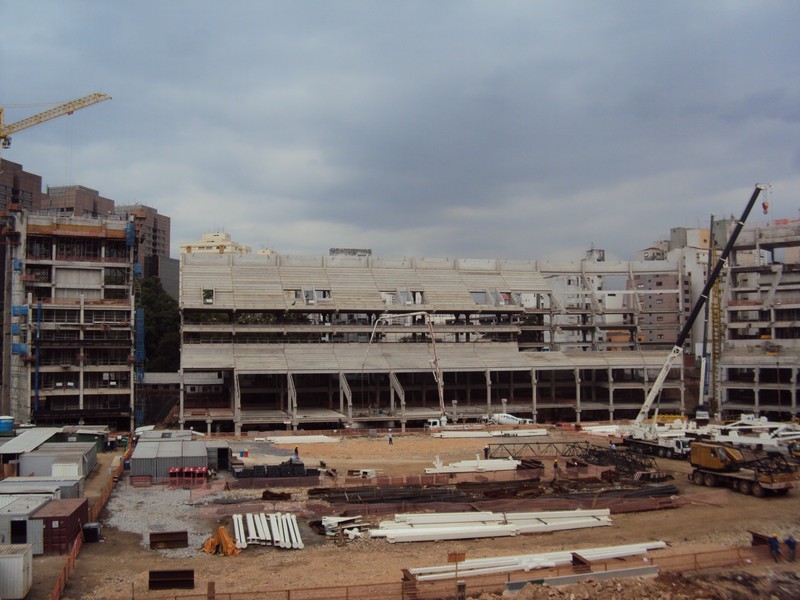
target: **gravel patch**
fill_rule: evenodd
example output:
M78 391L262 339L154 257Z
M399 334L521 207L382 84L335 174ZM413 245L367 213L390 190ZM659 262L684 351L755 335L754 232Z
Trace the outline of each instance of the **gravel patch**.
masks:
M212 535L218 524L211 520L199 518L194 505L190 504L191 494L187 489L172 489L161 486L138 488L125 484L117 486L109 501L107 508L109 515L104 524L122 531L135 533L141 536L141 545L149 550L149 533L155 532L188 531L188 548L162 549L156 550L159 554L170 557L191 557L197 553L207 538ZM217 495L211 494L202 499L203 503L212 502Z

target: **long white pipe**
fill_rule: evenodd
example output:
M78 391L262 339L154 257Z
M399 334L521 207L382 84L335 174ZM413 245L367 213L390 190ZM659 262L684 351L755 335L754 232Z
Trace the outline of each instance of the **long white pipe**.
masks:
M290 520L296 536L297 542L296 548L301 549L305 548L303 543L297 519L295 514L290 514Z
M273 540L271 535L269 522L267 516L263 513L259 513L258 517L264 532L264 540L266 544L272 544Z
M240 549L245 549L247 546L247 542L245 536L243 522L241 514L234 514L233 517L234 530L234 534L236 539L236 547Z
M247 530L248 534L246 538L248 543L259 543L259 536L257 530L256 532L255 524L252 513L246 513L245 517L247 524Z
M279 547L283 547L282 529L281 529L279 520L277 514L271 513L269 516L271 526L272 534L272 538L274 541L274 545Z

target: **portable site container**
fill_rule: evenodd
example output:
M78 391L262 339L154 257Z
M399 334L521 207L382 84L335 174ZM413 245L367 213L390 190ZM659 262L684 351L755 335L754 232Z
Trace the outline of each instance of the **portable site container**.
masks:
M231 449L227 441L213 441L205 442L206 449L208 460L208 468L217 471L224 471L230 469Z
M60 490L60 496L62 499L67 498L80 498L84 496L84 478L80 478L42 477L9 477L0 481L0 491L5 485L22 484L26 486L32 491L36 491L54 486L58 486Z
M51 501L31 515L30 520L43 522L43 554L64 554L68 553L77 536L81 534L83 525L88 522L88 499L84 498Z
M0 496L0 544L31 544L33 555L43 554L43 538L42 521L31 521L31 515L51 501L45 497L36 495Z
M73 443L48 443L33 451L22 454L19 459L19 475L24 476L88 476L96 466L96 449L94 445L83 442ZM62 466L58 472L54 472L55 464L62 465L74 465L70 467Z
M167 441L162 440L158 441L139 441L131 457L131 476L148 476L158 479L168 479L170 468L179 467L207 467L209 462L204 442L179 440Z
M9 544L0 546L0 597L4 600L22 600L28 593L32 586L33 573L32 546L28 544Z
M192 430L148 430L146 431L142 431L138 434L140 441L154 441L171 440L192 441L194 433Z
M52 452L68 454L81 453L84 458L84 463L87 469L86 476L97 466L97 446L94 442L88 441L67 441L59 443L49 442L39 447L35 452Z
M8 495L33 494L45 496L49 499L54 500L61 499L61 489L57 484L40 482L33 484L10 482L4 480L0 482L0 495Z

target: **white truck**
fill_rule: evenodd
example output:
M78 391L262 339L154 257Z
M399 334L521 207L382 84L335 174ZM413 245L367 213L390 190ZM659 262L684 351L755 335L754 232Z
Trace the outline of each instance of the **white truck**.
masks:
M531 419L517 417L517 416L506 413L496 413L484 417L484 421L489 424L504 425L529 425L534 423Z
M662 434L657 437L650 439L631 437L623 438L623 446L630 448L645 454L656 455L662 458L686 458L690 455L692 439L682 435L678 436L670 436L666 434Z

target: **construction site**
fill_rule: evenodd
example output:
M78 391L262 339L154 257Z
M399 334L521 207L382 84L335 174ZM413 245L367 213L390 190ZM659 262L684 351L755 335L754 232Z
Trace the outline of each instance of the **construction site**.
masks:
M136 304L141 232L134 220L38 214L17 201L4 207L4 322L9 325L2 372L3 427L13 433L0 444L0 527L3 576L0 597L34 600L124 598L489 599L515 593L519 599L547 597L793 598L800 595L793 550L800 528L797 493L798 427L798 278L800 221L741 231L764 185L757 185L741 218L712 223L704 261L688 242L670 259L610 262L594 247L580 263L458 258L390 258L333 253L329 256L185 252L180 263L180 366L177 393L163 406L167 424L141 426L148 411L144 374L144 314ZM700 314L708 298L712 334L710 392L696 382ZM3 129L4 135L108 98L97 96Z
M479 429L404 433L381 430L342 436L316 434L214 439L206 444L230 449L227 469L165 468L151 445L170 446L173 465L180 446L197 442L156 431L141 439L134 450L99 453L98 466L86 480L85 492L98 523L98 536L80 536L66 555L34 556L33 581L26 600L125 598L212 598L229 600L251 598L496 598L512 590L521 598L616 597L728 598L795 597L800 585L785 539L800 532L797 491L760 497L691 480L692 466L685 460L656 459L616 446L615 440L570 427L489 427ZM780 536L780 562L772 559L767 539ZM141 475L146 465L154 475Z

